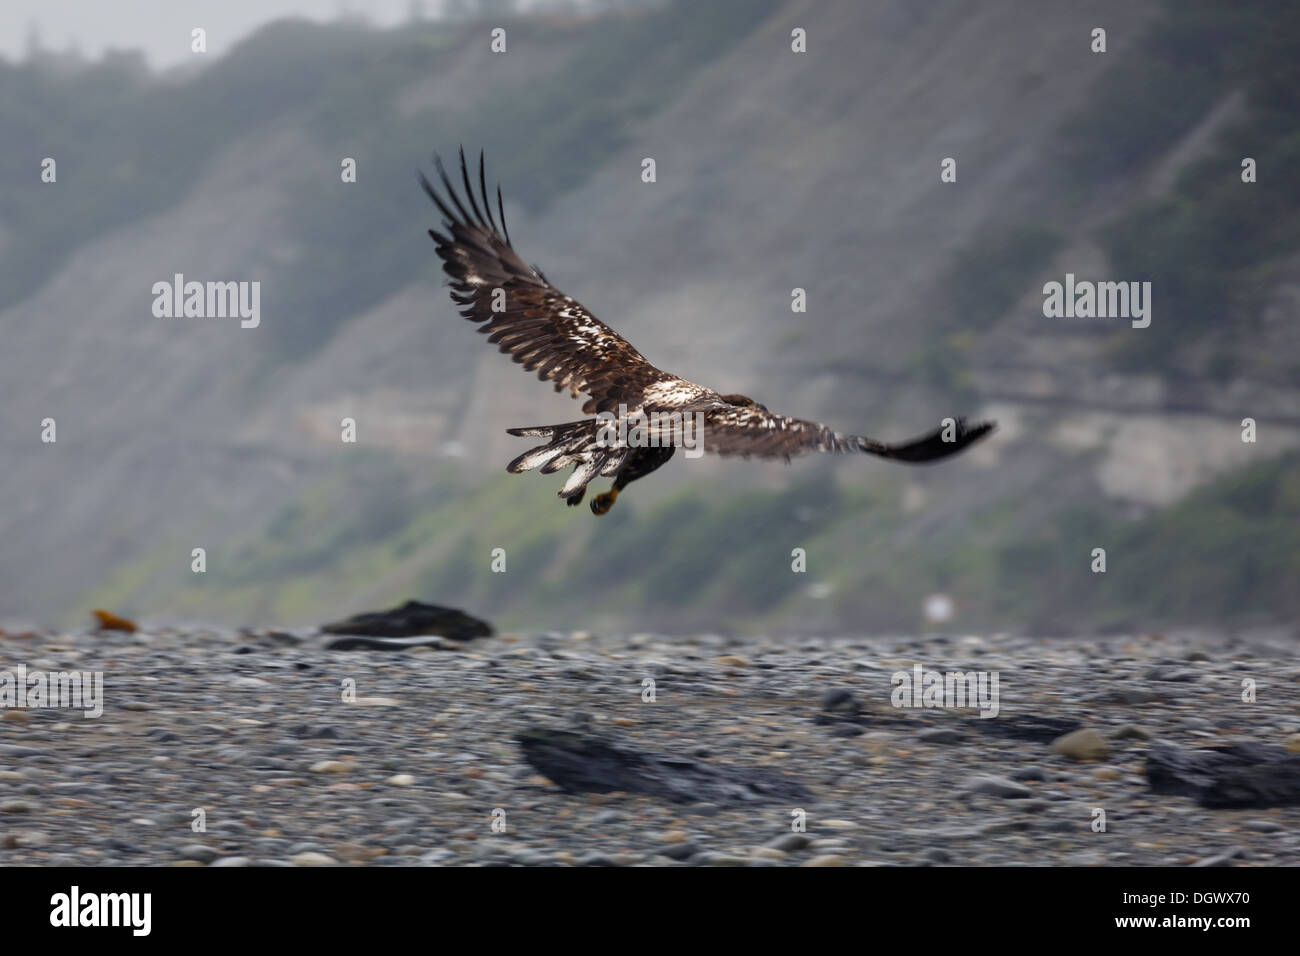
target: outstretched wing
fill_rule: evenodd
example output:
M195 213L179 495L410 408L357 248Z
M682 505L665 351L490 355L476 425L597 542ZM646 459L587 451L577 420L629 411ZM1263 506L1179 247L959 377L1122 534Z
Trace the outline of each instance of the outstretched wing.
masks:
M637 350L573 299L554 287L536 267L526 265L512 247L506 226L499 185L496 196L500 227L494 217L486 186L482 153L479 165L479 197L475 197L462 148L460 158L466 208L436 155L434 161L446 194L445 200L422 173L418 176L424 189L443 214L445 233L429 229L462 316L474 322L502 351L541 379L553 381L557 392L567 388L575 398L582 392L591 397L582 408L587 413L616 410L620 402L635 408L648 385L675 379L651 365Z
M809 452L847 453L860 452L910 463L931 462L956 454L990 433L996 426L991 421L969 426L962 418L955 419L954 424L898 444L889 444L862 436L840 434L818 423L777 415L758 407L722 405L705 410L703 450L719 454L787 458Z

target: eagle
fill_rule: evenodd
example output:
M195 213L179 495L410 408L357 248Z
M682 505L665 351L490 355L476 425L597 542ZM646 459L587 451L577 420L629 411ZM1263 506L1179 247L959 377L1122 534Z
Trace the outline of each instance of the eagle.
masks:
M663 466L680 446L725 455L785 459L808 452L863 453L911 464L933 462L963 451L993 431L995 422L968 424L961 418L948 418L934 431L897 444L836 432L822 424L776 414L746 395L722 393L658 369L628 342L571 297L553 286L538 267L527 265L513 248L506 224L500 184L496 189L496 215L488 192L483 153L479 155L477 196L462 146L460 153L461 193L456 189L436 153L432 159L443 188L441 192L419 171L419 183L442 215L442 230L429 229L459 313L515 362L574 397L587 396L582 408L588 419L560 424L506 429L511 435L545 440L508 463L510 474L537 469L544 475L575 466L557 494L570 506L581 504L588 484L599 476L614 478L609 491L594 495L589 505L596 516L607 513L625 486Z

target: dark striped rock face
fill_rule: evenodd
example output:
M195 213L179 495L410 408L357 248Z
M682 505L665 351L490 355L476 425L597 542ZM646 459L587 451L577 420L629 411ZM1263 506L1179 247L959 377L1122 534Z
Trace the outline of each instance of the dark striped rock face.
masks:
M592 733L531 727L516 735L526 761L536 770L568 793L622 792L644 794L684 803L742 804L807 802L810 794L793 779L772 771L715 765L683 756L658 754L637 750Z
M1203 806L1213 808L1259 808L1300 805L1300 756L1277 746L1246 742L1215 748L1193 750L1155 741L1147 755L1146 772L1153 792L1194 797Z

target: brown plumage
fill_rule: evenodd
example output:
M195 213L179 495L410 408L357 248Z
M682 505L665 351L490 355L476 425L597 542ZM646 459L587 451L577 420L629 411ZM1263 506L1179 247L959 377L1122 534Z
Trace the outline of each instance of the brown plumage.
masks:
M954 418L927 434L895 446L857 435L843 435L817 423L774 414L746 396L720 393L662 371L575 300L554 287L537 267L527 265L511 246L499 185L494 216L481 153L476 196L463 150L460 159L463 200L436 155L434 161L445 197L420 173L422 187L442 213L444 231L429 230L460 311L503 352L558 390L588 396L581 409L596 418L559 425L508 430L513 435L545 437L548 441L513 460L507 470L517 472L539 468L544 475L574 464L575 468L559 493L571 506L581 502L587 484L598 475L615 476L614 488L591 502L594 513L605 513L622 487L667 462L675 447L701 440L704 450L724 455L789 458L807 452L860 452L911 463L935 461L957 453L994 430L993 422L969 426ZM703 436L681 431L655 418L672 414L703 423ZM623 436L642 416L651 420L639 442Z

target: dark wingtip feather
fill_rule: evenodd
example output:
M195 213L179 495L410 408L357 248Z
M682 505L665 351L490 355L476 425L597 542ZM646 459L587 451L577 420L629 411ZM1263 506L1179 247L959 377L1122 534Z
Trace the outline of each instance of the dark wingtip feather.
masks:
M956 431L952 441L944 441L943 436L946 429L942 427L928 434L899 445L877 445L873 443L865 445L862 450L888 458L911 463L925 463L944 459L962 451L984 438L996 428L996 422L981 422L973 426L967 426L964 418L955 419Z
M494 232L498 229L492 216L490 199L486 187L484 150L480 150L479 175L480 189L485 211L489 222Z
M474 213L476 224L485 229L488 228L483 216L479 209L470 180L463 145L460 150L460 164L464 188L471 207Z
M498 183L497 190L498 211L501 221L501 227L507 243L511 243L503 207L501 187Z
M432 185L428 180L422 170L416 169L417 179L423 189L430 198L434 198L435 194Z
M460 221L468 224L472 222L471 217L461 202L455 191L439 156L435 153L434 163L444 186L452 202L460 214ZM457 217L448 215L454 221Z
M438 208L449 224L455 220L455 216L443 201L422 171L417 171L417 175L420 183L425 192Z

